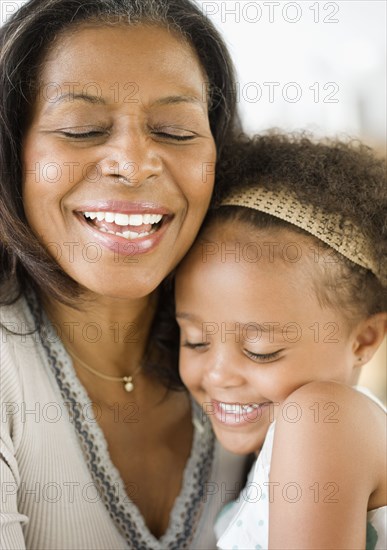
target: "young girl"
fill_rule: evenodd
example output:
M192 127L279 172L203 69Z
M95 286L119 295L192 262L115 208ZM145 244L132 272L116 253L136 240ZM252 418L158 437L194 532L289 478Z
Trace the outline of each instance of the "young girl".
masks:
M385 255L386 249L386 186L384 165L365 146L333 142L316 143L304 137L296 138L272 134L234 145L228 153L228 164L219 170L220 194L195 244L176 274L176 310L181 333L180 373L185 384L206 413L221 444L233 453L256 453L257 457L244 490L232 507L224 510L216 522L219 549L386 549L386 416L382 405L367 391L355 386L362 366L369 361L383 340L387 324Z

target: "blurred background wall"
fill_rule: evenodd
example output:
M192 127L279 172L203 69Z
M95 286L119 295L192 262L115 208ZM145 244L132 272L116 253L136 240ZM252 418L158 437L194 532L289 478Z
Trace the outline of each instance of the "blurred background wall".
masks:
M246 131L254 132L271 127L280 127L287 130L309 129L320 135L348 134L361 137L365 140L383 147L386 141L386 2L382 0L296 1L208 0L196 0L203 12L211 18L226 40L237 69L240 110Z

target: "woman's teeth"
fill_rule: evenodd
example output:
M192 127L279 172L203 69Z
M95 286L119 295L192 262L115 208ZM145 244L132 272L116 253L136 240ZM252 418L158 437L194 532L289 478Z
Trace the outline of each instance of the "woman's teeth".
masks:
M83 215L86 220L93 222L94 227L103 233L107 233L122 237L131 240L147 236L155 232L157 228L156 225L162 220L163 216L160 214L127 214L101 211L96 212L84 212ZM123 228L120 231L116 231L114 226L99 225L99 223L103 223L108 224L113 224ZM133 227L138 227L138 230L134 231L129 229L129 226L132 230ZM123 229L125 226L126 230Z
M84 217L92 220L96 219L99 221L105 221L109 223L114 223L120 226L140 226L144 224L155 224L161 221L163 216L159 214L135 214L129 215L120 213L106 212L84 212Z
M150 235L151 234L156 230L152 228L152 230L151 231L147 231L140 233L128 231L120 232L116 232L103 228L99 228L99 231L106 233L112 234L114 235L123 237L130 240Z

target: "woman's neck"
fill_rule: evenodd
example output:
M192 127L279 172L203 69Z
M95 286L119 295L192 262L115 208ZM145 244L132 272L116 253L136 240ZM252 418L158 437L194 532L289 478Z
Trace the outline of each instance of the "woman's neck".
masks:
M47 314L57 331L59 336L69 353L74 355L97 370L107 375L121 377L133 373L138 367L144 355L151 325L154 317L157 304L157 293L136 300L129 301L97 296L90 300L82 300L78 309L50 300L43 296L43 305Z

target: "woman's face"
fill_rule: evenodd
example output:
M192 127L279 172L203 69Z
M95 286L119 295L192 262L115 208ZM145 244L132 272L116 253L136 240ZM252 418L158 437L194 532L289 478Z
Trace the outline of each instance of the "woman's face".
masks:
M208 120L206 89L206 77L192 48L175 35L161 27L140 26L84 27L60 37L46 57L41 76L41 86L25 137L23 151L23 199L26 216L32 231L69 276L90 291L112 297L137 298L151 293L184 255L193 241L208 207L213 188L216 151Z

